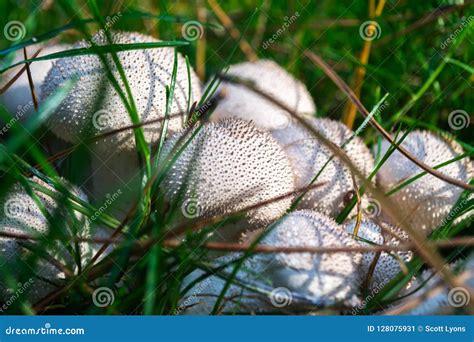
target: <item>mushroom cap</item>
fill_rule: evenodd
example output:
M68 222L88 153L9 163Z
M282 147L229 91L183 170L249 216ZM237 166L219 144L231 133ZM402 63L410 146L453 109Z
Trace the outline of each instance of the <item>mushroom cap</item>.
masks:
M372 244L362 240L356 241L362 246L380 245L397 246L408 241L408 237L405 232L394 226L386 223L382 223L378 224L371 220L363 219L359 227L358 236L363 239L371 242ZM412 251L400 251L391 253L381 252L373 272L371 281L369 285L369 289L379 289L386 284L401 271L399 260L406 262L410 261L413 255ZM365 281L366 278L372 263L377 254L374 251L369 253L363 253L361 268L362 276ZM345 229L349 234L353 234L356 224L355 219L345 224ZM384 229L381 228L380 224L383 225Z
M315 176L325 164L333 154L325 145L318 141L314 134L299 124L293 124L285 128L271 132L274 137L278 141L285 151L291 163L295 176L297 190L307 187ZM348 192L354 189L353 181L350 170L340 159L334 158L319 176L315 183L326 183L321 186L308 191L299 204L299 209L312 209L333 216L338 214L344 207L344 198ZM340 146L354 133L342 123L329 119L309 118L305 120L316 130L333 143ZM373 158L370 151L360 138L356 137L345 146L344 150L352 162L367 178L374 166Z
M285 154L269 133L260 131L251 122L233 119L228 119L213 123L204 124L200 130L179 156L161 184L169 201L179 200L185 217L207 217L230 214L254 205L267 201L270 202L248 211L245 216L250 224L260 226L265 225L282 215L289 208L292 198L289 196L275 201L271 200L295 191L292 171ZM176 153L191 136L190 133L183 139L180 146L176 147L177 142L187 131L183 131L170 137L164 147L162 160L166 160L174 148ZM188 212L195 208L197 212Z
M279 253L274 256L261 254L254 257L260 260L264 260L269 263L268 270L274 286L287 288L292 291L302 293L306 297L312 299L313 303L320 305L331 305L345 301L350 302L354 300L361 280L359 271L362 255L359 253L341 252L339 253ZM281 219L264 239L262 244L279 247L295 247L299 246L308 247L357 247L356 242L332 219L320 213L309 210L294 211Z
M302 300L318 306L330 306L341 302L352 303L356 300L356 293L361 280L358 272L361 260L361 253L296 253L256 254L245 261L244 266L238 273L237 277L243 284L267 290L270 284L273 289L268 296L244 288L238 284L232 284L225 296L233 301L225 302L224 311L264 311L271 312L286 306L288 310L301 304L306 304ZM263 240L262 245L281 247L353 247L357 245L346 232L331 219L321 214L307 210L292 212L277 223ZM226 282L217 276L212 276L194 286L180 302L191 307L185 310L189 314L209 314ZM203 274L200 270L194 272L184 280L183 288ZM232 254L218 261L223 264L237 258L240 254ZM227 271L231 271L233 267L229 266ZM203 297L204 292L209 295Z
M0 231L5 232L30 235L38 237L45 236L49 233L49 222L35 202L27 193L21 185L18 183L13 185L12 190L2 199L2 208L5 214L0 220ZM56 288L51 283L57 283L63 280L65 276L62 271L43 259L39 259L37 266L27 266L35 269L36 276L50 280L47 282L35 277L33 286L29 291L28 298L33 301L40 299ZM54 199L39 191L33 190L50 215L60 215L66 219L61 226L66 230L62 233L71 236L90 237L90 229L88 220L81 214L75 212L75 218L79 226L78 235L74 234L73 221L68 214ZM26 262L21 257L31 253L12 238L0 238L0 250L4 260L14 268ZM58 241L45 252L74 269L77 267L73 257L62 243ZM90 258L93 251L87 243L79 243L79 249L81 260L85 264ZM69 190L75 195L85 200L87 199L83 192L72 185ZM53 191L53 187L34 176L33 181ZM8 295L4 291L0 291L1 296ZM0 284L0 287L6 288L6 284Z
M35 111L27 74L25 70L21 75L0 97L0 101L9 111L12 115L22 122L26 122L32 113ZM33 82L38 99L42 97L41 88L47 74L55 60L44 60L30 63L30 70ZM66 50L71 46L64 44L45 46L37 44L26 47L28 58L31 58L38 49L42 48L37 57L39 57ZM1 88L8 82L21 70L24 65L20 65L9 70L1 82ZM24 60L23 49L16 51L12 64L20 62Z
M83 55L57 60L48 74L43 85L42 96L44 98L50 95L66 81L77 76L78 82L47 122L49 128L59 137L69 142L76 143L83 137L92 135L96 132L104 133L133 124L128 112L113 86L106 76L105 69L98 55ZM123 51L117 54L123 68L135 102L139 117L142 122L163 118L166 110L166 86L170 86L174 61L174 48L158 48ZM183 126L188 103L188 75L185 59L177 53L178 66L175 87L169 115L184 114L169 120L169 132L177 131ZM135 149L134 130L127 130L103 139L98 144L108 151L112 145L121 149ZM148 43L160 41L153 37L133 32L112 32L112 44ZM143 126L146 142L152 144L158 140L161 130L161 122ZM191 104L201 98L200 82L192 69L191 71ZM118 71L110 55L106 56L113 75L125 90ZM107 45L107 38L103 34L94 40L97 45ZM89 46L88 42L80 41L73 48L83 48Z
M272 60L260 60L255 62L245 62L230 66L227 75L255 82L255 86L266 94L280 101L300 115L314 115L316 111L315 105L305 85L296 79ZM238 118L252 121L260 128L267 130L281 129L287 126L291 120L291 114L244 86L227 82L222 82L217 92L221 94L221 98L210 119L216 121L225 118Z
M416 229L423 232L427 235L434 229L440 226L461 194L463 190L429 174L427 174L390 196L391 201L399 207L399 212L404 213L404 221ZM415 157L432 167L452 159L463 153L462 147L454 141L448 141L439 135L426 131L418 131L409 132L401 145ZM377 182L385 190L390 190L401 182L424 171L399 152L395 150L382 166L377 175ZM473 164L467 157L438 169L442 173L459 180L468 183L474 174ZM385 141L381 144L381 155L383 156L391 145Z

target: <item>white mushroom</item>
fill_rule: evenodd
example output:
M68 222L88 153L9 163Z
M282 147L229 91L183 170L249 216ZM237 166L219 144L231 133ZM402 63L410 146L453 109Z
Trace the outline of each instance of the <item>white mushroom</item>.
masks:
M362 257L360 253L342 252L338 253L279 253L275 256L267 255L256 255L260 260L267 260L270 264L268 268L275 287L285 287L293 291L301 293L319 305L330 305L342 302L349 302L353 300L361 280L359 270ZM265 238L262 244L280 247L288 246L293 247L301 246L306 247L356 247L357 245L348 234L329 217L310 210L300 210L292 213L283 218Z
M1 102L18 121L26 122L30 115L34 112L34 108L30 86L26 70L21 75L0 97ZM47 74L55 60L34 61L29 66L35 91L39 100L42 96L41 88ZM26 48L27 52L27 56L30 60L36 52L41 49L37 57L40 57L69 49L69 45L60 44L58 45L44 46L38 45L31 45ZM23 64L9 70L1 82L0 87L4 87L24 66ZM23 48L16 51L12 64L20 62L24 60Z
M58 60L46 77L43 88L43 97L47 97L68 80L78 77L77 83L47 123L49 127L58 137L73 143L80 142L81 138L104 133L131 125L132 121L126 108L112 84L105 76L105 68L98 55L82 55ZM93 148L92 159L92 193L99 202L106 200L106 196L121 190L124 194L113 204L120 219L136 199L140 190L139 166L133 130L129 129L97 141ZM118 56L123 68L134 99L140 120L147 121L164 118L166 110L166 87L171 85L172 74L175 55L173 48L159 48L124 51L119 52ZM169 121L168 132L173 132L182 128L188 105L201 98L200 82L192 69L189 81L185 59L177 53L177 67L176 81L169 114L174 117ZM154 38L143 34L126 32L112 32L112 44L123 44L159 42ZM143 127L147 144L154 144L160 136L162 124L157 122ZM106 55L114 77L122 84L118 71L110 56ZM104 34L94 40L97 45L108 44ZM82 41L74 45L74 48L89 47L88 42Z
M48 220L42 212L32 197L31 198L20 184L15 184L11 190L2 201L2 209L5 215L0 221L0 231L7 233L26 235L31 235L35 237L44 237L50 233ZM74 212L74 218L51 197L39 191L33 190L39 199L53 219L59 215L64 218L61 227L65 230L60 233L68 236L91 237L89 222L82 214ZM56 288L53 284L59 285L66 275L50 262L40 258L37 265L26 265L29 269L34 269L33 284L28 294L28 299L32 301L39 300ZM3 261L13 269L25 267L25 257L32 253L20 245L19 241L13 238L1 237L0 242L0 249ZM65 264L75 272L78 268L74 258L62 242L57 241L45 251L52 257ZM90 259L93 251L92 247L86 243L78 243L79 249L75 249L75 244L71 244L72 249L79 254L82 266ZM86 201L85 195L78 188L70 186L70 192ZM8 284L0 284L2 297L8 297ZM54 190L51 186L35 177L34 182L49 189Z
M358 237L362 239L358 242L362 246L372 246L376 245L397 246L408 241L408 237L403 231L396 227L389 224L383 223L378 224L370 220L362 220L358 230ZM382 252L378 257L372 276L369 288L378 290L386 284L401 271L400 262L409 262L414 254L410 251L399 251L397 252ZM366 279L370 268L377 254L373 252L363 254L362 265L361 269L363 278ZM356 226L356 219L346 223L345 228L348 233L353 234Z
M83 55L57 60L46 77L42 90L42 98L47 97L68 80L77 77L78 82L48 121L49 128L59 137L67 141L75 143L85 136L90 136L97 132L104 133L133 124L128 112L111 82L106 78L105 69L98 55ZM128 81L136 106L140 120L145 121L164 118L166 107L165 86L170 86L174 61L174 48L157 48L125 51L117 53ZM178 68L174 95L171 101L170 115L179 115L169 121L169 132L177 131L182 127L186 113L188 101L199 101L201 94L200 85L196 74L191 70L191 79L189 81L185 59L177 53ZM132 129L110 136L100 142L99 147L107 152L116 148L131 150L135 149L135 142ZM125 44L159 42L154 38L143 34L127 32L112 32L112 44ZM146 141L150 144L156 142L160 135L161 123L158 122L144 127ZM107 55L113 76L121 83L119 73L111 57ZM106 37L103 35L94 40L97 45L104 45L108 43ZM85 40L74 45L75 49L89 46ZM189 96L188 80L191 84L191 100Z
M269 133L260 131L252 123L242 120L229 119L214 123L205 124L190 143L179 156L169 171L162 184L168 200L173 201L178 200L185 217L206 217L231 214L257 204L269 202L259 207L249 210L246 214L247 221L256 227L265 225L281 216L291 204L291 194L294 188L292 171L285 154ZM176 152L191 135L187 135L179 146L175 146L186 130L171 137L164 148L164 156L169 156L174 147Z
M297 190L307 187L333 154L333 153L308 130L299 124L294 124L283 129L272 132L273 137L277 140L284 149L291 163L295 176ZM338 214L345 206L344 199L347 194L354 190L354 184L350 169L339 158L333 158L316 180L315 184L326 182L320 187L314 188L307 193L299 204L300 209L313 209L332 216ZM340 146L354 133L342 123L328 119L309 118L305 120L316 130L333 143ZM361 139L356 137L345 146L344 150L352 162L364 176L368 177L374 166L373 159L370 152Z
M230 66L227 75L255 82L255 86L264 93L280 101L300 115L314 115L316 111L314 103L304 84L297 80L281 67L271 60L262 60L254 62L246 62ZM260 128L268 130L280 129L285 127L291 122L291 115L280 107L276 105L242 85L223 82L217 91L222 97L210 119L217 121L223 118L238 118L252 121Z
M414 228L427 234L441 225L459 197L463 190L431 175L425 175L393 194L390 198L399 208L398 212L402 213L404 222ZM425 131L412 131L404 140L401 145L405 148L416 158L433 167L452 159L463 153L461 146L453 141L449 141L438 135ZM377 175L377 181L382 188L387 191L392 189L400 183L422 172L420 168L396 150L382 166ZM474 174L473 164L467 157L438 169L442 173L459 180L468 183ZM391 145L387 142L383 142L381 148L382 157Z
M341 304L351 305L359 301L356 296L361 280L359 270L362 257L360 253L343 252L337 253L282 253L273 254L256 254L245 262L246 267L250 272L240 272L238 277L241 282L248 286L258 287L271 286L270 293L266 295L243 289L241 285L234 284L225 295L233 301L226 301L223 310L229 312L240 310L260 311L274 311L285 307L289 309L303 305L313 305L317 307ZM313 211L304 210L294 212L283 218L262 241L262 245L278 247L356 247L357 245L347 233L331 219ZM216 276L208 277L204 287L201 282L188 292L182 303L188 300L187 304L192 306L187 313L208 314L225 283ZM202 275L203 271L195 271L183 282L185 286ZM196 295L197 291L201 294L205 292L206 296ZM193 299L189 301L189 297L194 293Z

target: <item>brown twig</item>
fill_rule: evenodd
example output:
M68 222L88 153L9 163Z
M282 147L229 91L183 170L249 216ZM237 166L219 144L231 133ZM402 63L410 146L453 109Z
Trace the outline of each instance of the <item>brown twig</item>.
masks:
M368 253L388 251L409 251L415 249L416 245L410 241L399 245L385 245L369 246L347 247L343 246L325 247L291 246L281 246L257 245L252 251L256 253L266 254L283 253L287 254L300 253L310 253L314 254L323 253L339 253L343 252L352 253ZM208 242L196 246L188 245L191 247L197 247L209 250L217 251L238 252L243 252L248 251L251 247L250 243L209 242ZM440 240L432 241L433 245L439 248L448 248L474 246L474 237L455 237L448 240ZM122 242L115 238L96 238L68 237L72 242L85 243L103 243L116 244ZM28 241L35 241L40 239L40 237L24 234L9 232L0 232L0 237ZM163 247L174 248L183 246L187 246L187 242L179 239L169 238L164 240L160 243ZM145 250L156 243L158 239L149 239L147 240L138 240L133 243L135 250Z
M386 140L396 147L397 150L407 158L425 171L442 180L453 185L457 186L466 190L473 191L474 187L470 185L446 175L434 169L428 165L414 157L412 154L403 147L395 143L389 133L372 117L370 120L371 125L378 131L379 131ZM314 53L306 50L304 54L314 65L322 69L325 73L349 98L356 106L359 112L361 112L365 117L369 117L369 112L364 106L348 85L335 73L333 69L318 56Z
M31 94L34 107L37 112L38 109L38 102L32 77L30 67L30 63L25 63L26 70ZM27 60L28 58L26 48L24 47L23 49L24 59Z

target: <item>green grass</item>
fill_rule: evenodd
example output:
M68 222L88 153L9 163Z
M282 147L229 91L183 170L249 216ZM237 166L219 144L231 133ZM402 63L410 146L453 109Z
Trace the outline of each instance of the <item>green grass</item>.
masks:
M151 148L145 140L134 98L117 54L119 51L171 47L186 56L187 69L196 68L198 40L189 42L182 37L182 25L197 18L196 2L174 1L80 1L60 0L45 8L41 1L31 1L20 7L16 1L2 1L0 27L16 19L26 26L26 36L18 42L0 38L0 74L19 64L11 64L13 52L31 44L56 39L70 43L86 37L90 42L93 34L106 26L106 17L121 12L121 18L112 29L143 32L160 38L163 42L97 46L87 49L76 49L37 58L30 58L27 62L97 53L105 67L107 79L115 88L130 115L141 165L142 190L135 206L123 222L106 212L91 224L118 231L121 241L113 245L113 251L97 263L82 267L78 245L59 233L64 220L59 213L65 210L72 219L76 211L89 218L100 209L100 203L91 204L71 194L61 177L77 181L86 168L90 141L76 147L61 163L48 161L48 153L43 144L43 123L73 87L74 79L41 104L33 119L24 125L14 124L8 134L0 137L0 197L8 193L15 182L20 182L31 195L48 219L51 233L32 247L36 251L14 269L0 260L0 284L7 284L15 292L17 284L35 276L35 265L45 257L41 252L58 241L67 247L81 272L68 277L62 291L46 303L30 303L24 298L13 302L6 312L16 314L174 314L183 293L180 282L192 271L199 268L210 274L217 274L228 282L218 298L213 313L218 313L227 289L232 283L262 236L235 262L232 272L224 272L225 266L213 268L209 251L202 247L207 235L231 217L209 222L196 219L195 224L182 227L174 220L179 207L164 203L160 185L170 168L199 131L212 109L203 116L198 112L188 113L194 125L166 160L162 154L171 105L169 101L159 143ZM461 25L462 19L474 14L474 5L459 5L452 10L451 2L440 1L404 2L388 1L381 16L375 19L381 28L381 38L373 41L361 93L361 102L387 131L399 132L396 141L401 142L408 130L423 129L448 134L463 146L466 157L472 157L474 146L471 126L456 131L449 126L448 115L455 110L463 110L472 115L474 108L473 86L474 82L474 24L464 28L444 50L440 46ZM292 2L272 0L270 5L258 0L231 0L220 3L246 41L250 41L257 57L273 59L307 85L317 105L317 116L340 120L343 116L347 99L340 89L301 53L307 49L319 54L348 85L353 81L356 68L362 66L359 56L364 43L359 34L359 26L368 19L368 1L302 1ZM213 75L226 71L227 65L247 60L237 43L221 25L211 7L202 1L207 11L207 22L201 23L205 32L206 79L200 81L208 85L197 105L202 107L211 98L220 80ZM397 299L397 291L427 265L423 257L417 256L407 265L409 273L400 275L388 284L368 303L363 313L372 313ZM474 235L469 222L453 225L454 218L473 208L471 199L463 209L430 238L435 240ZM353 129L371 148L376 149L381 137L358 112ZM92 291L101 285L114 289L115 301L105 308L99 308L92 303ZM469 245L440 251L445 261L462 259L473 249ZM183 228L187 240L177 247L167 247L161 243L177 228ZM60 205L54 213L48 213L34 191L51 195ZM300 16L266 49L261 45L279 30L284 22L297 12ZM167 99L172 98L175 88L177 61L175 57L172 81L166 88ZM386 194L390 195L424 176L425 171L407 180ZM35 175L54 187L52 191L29 180L28 175ZM342 223L356 203L354 198L337 218ZM0 109L1 121L8 122L15 115ZM242 284L246 288L259 293L267 293L268 289ZM430 13L435 13L432 21L416 25ZM380 156L372 178L388 156ZM152 241L145 249L135 247L137 242ZM72 230L80 230L83 224L73 219ZM387 98L389 105L375 115ZM119 78L110 71L117 68ZM455 159L434 167L447 165ZM110 30L105 31L110 42Z

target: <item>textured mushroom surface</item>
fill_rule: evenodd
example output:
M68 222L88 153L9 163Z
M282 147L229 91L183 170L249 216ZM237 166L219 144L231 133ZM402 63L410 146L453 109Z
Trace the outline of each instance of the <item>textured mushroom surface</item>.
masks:
M266 295L247 290L238 285L232 285L225 297L234 299L225 305L225 310L232 311L237 309L247 312L254 311L273 311L281 309L290 310L301 305L328 306L340 303L350 305L358 302L357 295L361 281L359 270L362 257L360 253L340 252L342 253L295 253L257 254L246 260L247 269L253 272L241 272L239 279L244 284L262 288L270 292ZM261 245L280 247L353 247L357 245L347 233L330 218L315 212L307 210L293 212L282 219L262 241ZM207 283L201 282L188 292L183 302L188 298L188 305L192 305L187 313L209 314L217 296L226 282L216 276L208 277ZM184 286L204 273L196 271L184 281ZM203 287L207 294L206 299L201 299L197 292L204 292Z
M255 86L264 93L280 101L300 115L314 115L316 109L312 98L305 86L272 60L261 60L254 62L246 62L230 66L227 75L254 82ZM215 121L225 118L233 117L253 121L259 128L270 130L285 128L291 121L291 114L243 85L233 84L229 82L222 82L217 91L222 97L210 119Z
M0 231L8 233L45 237L50 233L48 220L35 202L26 192L20 184L15 184L11 190L2 201L2 208L5 214L0 221ZM88 220L82 215L74 211L73 218L64 208L59 207L55 200L39 191L33 190L46 210L54 218L57 214L64 218L60 227L65 230L60 233L69 236L90 237L90 229ZM28 298L33 301L40 299L56 288L53 284L58 285L65 276L62 270L40 257L36 266L31 264L28 269L34 269L35 276L33 280L33 284L28 293ZM0 239L0 250L3 259L13 270L25 263L25 256L31 253L14 239L5 237ZM72 256L63 243L58 241L49 245L45 252L60 261L65 263L71 269L76 270L77 266ZM71 247L80 254L81 262L85 264L90 258L93 250L87 243L80 243L77 251L72 243ZM75 195L85 200L85 195L77 188L71 186L70 191ZM54 190L51 186L37 178L33 178L35 182L49 189ZM73 232L73 227L77 227L77 233ZM4 290L7 284L0 284ZM7 296L7 290L1 296ZM39 278L44 278L49 282L47 282Z
M307 187L333 154L325 145L318 141L314 134L299 124L294 124L283 129L272 132L273 137L277 140L284 149L290 161L294 171L297 190ZM308 191L299 204L300 209L313 209L332 216L338 214L344 207L344 199L347 194L354 189L354 185L350 170L340 159L334 158L327 165L314 184L326 182L322 186ZM353 133L342 123L328 119L307 118L307 122L316 130L333 143L340 147ZM367 177L375 166L370 152L361 139L356 137L345 146L344 150L350 159L363 175Z
M257 226L265 225L282 215L290 206L292 197L283 195L290 195L294 188L293 174L289 162L281 148L273 139L270 134L259 130L251 122L240 120L228 119L213 123L205 124L180 155L169 171L162 185L168 200L179 200L184 216L191 217L199 217L229 214L262 203L260 207L249 210L246 214L248 222ZM164 156L171 157L170 151L177 152L192 135L188 134L177 147L177 142L186 133L186 130L171 137L164 147Z
M399 207L398 212L402 213L404 221L416 229L423 232L427 235L434 229L440 226L461 194L463 189L450 184L431 175L425 175L389 197ZM453 141L449 141L438 135L425 131L412 131L404 140L401 145L405 148L416 158L432 167L450 160L463 153L461 146ZM377 175L377 182L385 190L390 190L403 181L424 171L396 150L382 166ZM467 157L438 169L442 173L459 180L468 183L474 175L472 163ZM385 153L391 145L384 140L381 147L381 156Z
M274 256L261 254L255 257L261 260L267 260L270 264L268 268L275 287L285 287L293 291L302 293L318 305L330 305L340 302L353 300L361 280L359 270L362 257L360 253L342 252L340 253L279 253ZM264 239L261 244L280 247L288 246L319 247L353 247L358 246L345 231L330 218L314 211L306 210L293 212L282 219Z
M98 55L85 55L61 59L55 62L45 80L42 90L42 96L45 97L51 94L68 80L77 77L78 82L48 121L49 128L60 138L73 143L80 141L81 137L102 133L127 126L132 124L128 111L111 83L106 76L105 68ZM163 118L166 110L165 86L170 86L174 60L174 48L157 48L122 51L117 54L123 68L134 99L140 120L147 121ZM181 55L177 54L178 67L174 95L171 101L170 115L177 115L169 121L169 132L180 130L184 122L189 98L188 75L185 60ZM100 144L107 152L111 147L124 149L134 149L135 143L132 129L105 138ZM125 44L159 42L154 38L143 34L126 32L113 32L112 37L112 44ZM161 131L161 122L143 126L147 143L153 143L158 139ZM191 70L191 103L200 99L201 93L199 81L193 70ZM125 92L119 73L110 55L106 55L112 73ZM107 38L103 35L94 40L99 45L107 45ZM83 48L89 46L87 42L81 41L73 48Z
M393 225L382 223L384 229L378 224L370 220L365 219L361 221L358 232L358 237L363 239L357 242L364 247L377 245L396 246L408 242L408 236L401 230ZM414 254L410 251L398 251L389 253L385 252L380 253L373 272L370 284L371 289L379 289L389 282L395 276L401 271L400 262L409 262ZM361 274L365 280L372 264L377 253L372 252L370 253L364 253L362 261ZM356 219L346 223L345 228L348 233L352 235L356 226Z
M31 93L30 85L28 79L27 73L25 70L5 92L0 97L1 101L15 118L22 122L26 121L34 110L34 106ZM42 97L41 88L44 80L55 60L45 60L43 61L35 61L30 64L30 70L36 94L38 99ZM28 58L32 58L37 51L41 49L37 57L39 57L66 50L69 48L69 45L59 44L60 45L42 46L38 44L26 47ZM23 64L9 70L2 79L0 86L1 88L14 77L24 66ZM16 52L12 62L14 64L24 60L23 48Z

